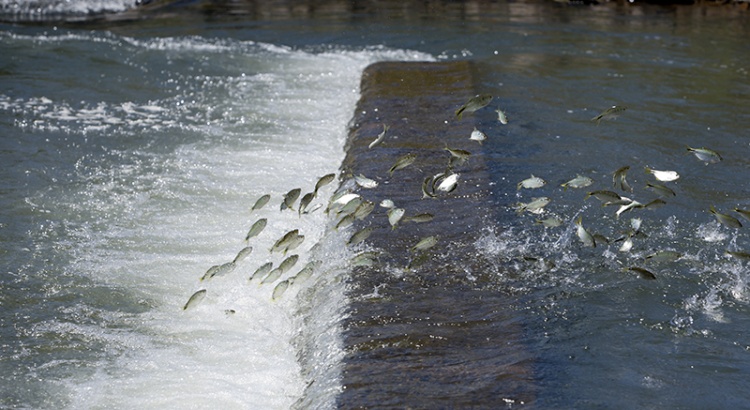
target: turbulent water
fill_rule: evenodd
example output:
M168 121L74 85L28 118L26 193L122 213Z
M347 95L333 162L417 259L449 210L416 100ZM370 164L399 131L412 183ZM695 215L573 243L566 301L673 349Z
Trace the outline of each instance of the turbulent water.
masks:
M489 137L484 149L493 176L489 182L496 212L474 245L478 257L492 262L496 291L505 293L523 329L522 347L532 355L537 408L665 407L698 408L747 406L750 365L748 262L725 251L750 251L749 229L724 226L709 211L710 205L750 226L734 208L750 209L747 185L750 66L746 15L706 16L681 9L586 7L495 3L481 7L406 10L313 16L260 23L249 20L191 20L155 28L147 23L123 23L107 29L2 26L0 74L0 191L0 307L0 408L330 408L341 389L341 320L346 311L347 251L322 210L303 215L279 208L283 194L294 188L310 192L319 178L340 168L348 124L357 101L361 70L372 62L386 60L470 60L476 63L478 87L496 96L489 108L474 113L477 124ZM322 261L314 276L273 300L274 285L247 278L267 260L278 265L285 256L267 251L277 239L293 228L305 236L297 263L282 279L291 277L310 261ZM616 213L618 205L603 206L586 192L608 189L645 204L661 195L645 186L656 181L645 167L679 172L679 180L662 183L676 192L662 197L666 205ZM60 2L41 7L52 15L121 11L121 3L86 2L87 11L72 10ZM200 281L210 267L231 261L248 244L254 250L229 274ZM544 195L552 200L541 214L517 213L514 206ZM709 165L686 150L687 146L718 150L723 160ZM614 104L629 107L616 119L591 122L593 117ZM599 235L596 247L585 246L577 237L577 218L590 233ZM631 192L613 186L613 172L626 165ZM543 188L517 190L517 184L532 174L547 180ZM579 174L592 178L592 185L578 189L559 186ZM260 235L244 242L251 224L262 217L269 223ZM311 206L324 205L339 182L324 187ZM202 288L208 292L196 306L182 310L189 297ZM250 211L255 200L268 192L272 199L262 210ZM646 258L661 250L675 251L677 260ZM562 225L548 229L535 220L558 216ZM645 280L633 267L648 269L657 280ZM497 108L506 111L508 125L498 123ZM632 232L633 218L641 220L639 235ZM625 239L632 236L632 249L620 251Z

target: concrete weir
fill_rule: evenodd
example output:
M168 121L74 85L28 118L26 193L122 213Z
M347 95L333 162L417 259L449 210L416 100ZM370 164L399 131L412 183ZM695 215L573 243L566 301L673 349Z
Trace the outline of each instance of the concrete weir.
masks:
M491 185L483 145L468 139L480 113L466 114L459 120L453 112L476 93L472 63L468 62L384 62L371 65L363 72L360 98L351 126L342 173L344 179L361 174L380 183L375 189L356 188L362 198L377 203L390 198L398 207L406 210L404 218L394 230L389 224L385 209L378 206L369 217L355 223L352 232L369 226L374 229L361 250L375 250L379 254L377 264L352 267L349 295L351 302L344 328L345 357L343 375L343 390L336 405L341 408L496 408L533 401L532 368L533 359L523 346L518 314L510 309L510 298L492 286L498 271L477 249L476 242L494 220L490 196ZM422 185L426 178L445 172L451 156L445 146L473 153L465 164L454 163L451 171L460 174L457 188L451 192L437 192L437 198L424 198ZM420 239L431 235L438 237L437 245L422 253L410 250ZM414 163L389 175L389 170L398 158L409 153L417 154ZM420 223L408 221L409 217L423 213L434 214L433 221ZM384 123L390 127L382 143L372 148L368 146L382 132ZM486 107L482 118L487 118L493 107Z

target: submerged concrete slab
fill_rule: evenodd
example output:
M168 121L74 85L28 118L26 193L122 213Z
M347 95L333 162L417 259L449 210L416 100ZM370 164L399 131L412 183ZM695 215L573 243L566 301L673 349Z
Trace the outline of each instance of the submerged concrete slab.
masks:
M434 214L433 221L421 223L401 221L393 230L384 208L377 207L371 216L356 223L351 232L367 227L373 227L373 233L361 248L379 252L378 262L371 266L353 268L350 280L350 308L344 326L344 343L347 354L344 361L343 392L338 399L339 408L494 408L533 400L532 357L522 348L521 327L507 297L492 287L494 272L474 246L485 226L494 222L494 214L490 199L490 181L482 145L469 139L475 123L471 113L459 120L453 112L476 93L471 64L467 62L421 63L385 62L371 65L363 73L360 99L351 126L342 173L345 179L360 174L380 182L376 189L354 189L367 200L378 203L387 198L406 211L404 218L424 213ZM436 198L424 198L422 187L425 178L446 172L460 174L457 188L451 192L438 192ZM450 155L445 146L472 152L469 162L448 168ZM438 244L423 253L410 250L422 238L435 235ZM389 175L389 170L400 156L416 154L414 163ZM383 130L384 123L390 127L383 142L373 148L368 147Z

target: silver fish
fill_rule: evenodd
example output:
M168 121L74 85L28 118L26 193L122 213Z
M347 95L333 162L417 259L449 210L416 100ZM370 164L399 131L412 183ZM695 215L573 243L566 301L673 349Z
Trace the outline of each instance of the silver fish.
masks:
M350 261L352 267L361 266L372 266L377 262L379 254L374 251L366 251L358 254L353 257Z
M349 214L344 217L336 224L335 229L338 230L341 228L347 227L353 223L355 219L355 215L352 213L353 214Z
M384 124L383 125L383 131L379 134L375 140L370 143L368 148L370 149L377 145L381 143L385 137L387 132L390 127L388 125Z
M309 205L313 200L315 197L315 193L313 192L309 192L304 195L300 201L300 204L298 209L298 213L300 216L304 213L307 213L306 210Z
M576 177L560 185L566 190L570 187L571 188L577 188L575 189L587 187L593 184L593 180L589 177L580 175L577 175Z
M395 204L391 199L385 199L380 202L380 206L388 209L395 208L396 205Z
M286 233L283 237L277 240L270 250L272 253L277 251L281 251L285 250L288 245L297 237L299 236L299 230L295 229Z
M409 271L413 270L421 266L429 260L430 252L420 252L411 259L407 265L405 269Z
M642 206L643 209L647 209L652 210L660 207L666 205L666 203L664 200L657 198L643 205Z
M539 198L533 198L531 202L525 203L518 203L515 208L518 213L529 212L535 214L540 214L543 212L543 208L552 201L547 197L541 197Z
M738 208L734 208L734 211L738 213L743 217L748 220L750 220L750 210L746 210Z
M297 236L291 239L290 241L283 250L283 255L285 256L287 252L288 252L297 248L304 242L305 236L301 235L297 235Z
M713 205L710 206L710 211L716 218L718 222L726 226L733 228L738 228L743 227L739 220L731 216L717 212Z
M267 262L259 267L249 278L249 281L252 281L255 277L259 278L264 276L270 272L273 266L273 262Z
M375 203L371 201L364 201L354 210L353 214L356 219L362 220L372 213L375 207Z
M203 276L200 280L202 281L211 279L217 276L223 276L232 272L236 268L236 264L233 262L229 262L221 265L216 265L210 268Z
M247 246L239 251L233 261L235 264L243 260L252 253L253 249L253 247L251 246Z
M620 207L617 212L616 210L616 215L619 219L619 216L623 213L630 211L637 208L641 208L645 206L641 203L635 200L631 200L629 201L631 202L620 205Z
M321 265L321 261L311 261L306 264L295 276L289 279L290 284L302 283L309 279L317 268Z
M525 179L517 184L517 191L523 188L530 189L535 189L543 187L547 182L543 179L532 174L531 174L530 178Z
M627 237L623 242L619 249L619 251L625 253L630 251L634 245L632 237Z
M726 254L739 259L750 260L750 253L746 252L738 251L730 251L728 250L724 252L726 253Z
M689 146L687 146L687 150L693 153L697 158L706 163L709 164L720 162L722 159L718 152L705 148L692 148Z
M459 161L460 165L464 164L470 158L471 154L469 151L458 149L451 148L446 145L444 149L450 153L452 159L454 158Z
M318 190L324 186L332 182L335 177L335 173L332 173L325 175L318 180L315 186L314 191L314 195L318 196L317 195Z
M481 145L483 141L487 139L487 136L483 132L479 130L475 127L471 133L469 140L470 139L471 140L476 141Z
M258 210L262 208L268 203L270 199L270 195L266 194L257 199L251 210L252 211Z
M626 179L627 173L631 166L624 166L614 172L613 177L613 186L627 192L632 192L633 188L629 185Z
M541 220L536 220L536 223L539 224L543 225L544 227L551 228L557 227L562 225L564 221L558 217L554 216Z
M646 269L638 267L629 267L628 270L635 272L639 274L641 278L649 280L655 280L656 276L650 271Z
M669 250L661 250L663 251L658 251L648 255L645 258L646 260L654 262L672 262L680 258L682 254L678 252Z
M396 171L404 168L412 164L416 160L417 156L415 153L407 153L397 159L393 166L389 170L389 175L392 175Z
M457 187L458 179L461 174L454 173L444 177L441 183L437 186L437 190L449 193L453 191Z
M502 124L504 125L508 123L507 117L505 113L505 112L500 109L497 109L496 111L498 115L498 121Z
M277 284L272 293L272 300L275 301L279 299L284 293L288 288L290 284L289 280L285 280Z
M371 234L374 228L368 227L360 230L352 235L347 243L349 246L353 246L362 242L368 238Z
M629 107L626 106L612 106L590 120L596 122L598 126L601 120L611 120L615 119L624 111Z
M377 187L378 186L378 182L372 179L368 178L361 174L359 175L354 177L355 181L356 184L363 188L368 189L373 189Z
M672 196L676 196L676 195L675 191L668 187L664 185L660 184L646 183L646 187L652 190L658 194L658 195L666 197Z
M582 223L582 217L580 217L575 221L577 235L581 242L586 246L596 247L595 237L587 230L585 228Z
M297 263L299 259L299 255L295 254L288 257L282 261L279 265L277 269L281 270L282 274L287 272Z
M680 177L678 173L674 171L655 170L645 166L645 171L651 174L658 180L664 182L671 182L676 180Z
M612 191L601 190L599 191L593 191L588 193L585 199L587 199L592 196L601 201L604 206L608 205L612 205L616 204L621 205L624 203L628 203L628 201L623 202L623 198L618 194Z
M423 251L428 249L432 247L437 244L438 240L437 236L429 236L424 238L423 238L416 244L410 248L411 252Z
M424 179L424 180L422 184L422 199L427 198L436 198L437 196L434 192L434 188L430 189L432 185L431 182L433 182L434 177L433 176L429 176ZM382 202L381 205L382 207Z
M281 210L290 209L294 211L293 206L296 201L301 193L301 188L295 188L283 195L283 201L281 205Z
M434 215L430 213L423 213L412 216L404 218L404 221L412 222L417 223L423 223L432 221L434 219Z
M393 230L395 230L399 222L403 216L405 212L406 211L402 208L392 208L387 212L388 218L388 220Z
M493 97L489 94L480 94L475 96L470 99L458 109L455 111L455 115L461 120L464 112L469 113L474 112L489 105Z
M262 218L258 220L251 226L251 227L246 236L245 241L248 241L249 239L258 235L263 231L267 224L267 220L266 218Z
M280 278L283 273L281 269L277 267L277 268L270 271L268 275L260 282L260 285L273 282Z
M186 310L191 307L194 306L204 299L206 295L206 289L201 289L196 292L190 297L185 305L184 304L183 310Z

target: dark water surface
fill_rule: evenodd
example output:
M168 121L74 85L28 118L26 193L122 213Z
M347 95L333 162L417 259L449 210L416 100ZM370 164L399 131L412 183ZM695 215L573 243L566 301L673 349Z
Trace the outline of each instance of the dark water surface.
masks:
M344 322L348 307L367 302L354 300L321 314L316 301L285 306L282 316L261 303L237 327L203 328L186 319L176 331L160 308L181 306L215 255L231 257L247 227L231 220L251 200L234 192L237 183L254 198L265 191L314 184L316 177L339 168L342 137L324 141L323 135L343 131L354 114L358 73L369 63L384 60L471 61L475 86L469 95L456 95L455 110L475 89L495 96L491 104L468 119L490 137L476 152L487 172L484 203L476 209L483 224L455 244L483 270L447 269L466 295L479 301L465 315L467 328L438 326L442 316L414 305L380 313L382 323L396 323L405 334L433 335L430 343L447 345L455 334L472 334L464 348L489 367L503 365L492 350L471 350L510 329L507 346L523 369L524 394L503 396L508 407L557 408L743 408L750 404L750 297L748 261L727 256L725 250L750 252L749 223L732 209L749 209L750 99L750 16L731 8L668 7L496 2L378 4L333 2L317 4L200 8L193 2L140 15L144 19L33 26L2 25L0 124L2 128L2 289L3 407L29 408L179 406L180 402L153 399L163 392L149 390L149 399L127 401L165 376L183 376L195 392L193 407L211 404L197 399L200 386L235 397L234 408L320 407L334 406L347 377L321 368L347 355L311 353L311 344L329 341L310 321ZM228 332L228 350L248 326L260 337L252 340L273 360L246 363L258 377L236 385L204 382L219 380L233 361L217 349L208 349L206 363L190 355L215 342L207 334ZM612 172L626 165L632 192L617 192L645 204L659 196L645 185L656 182L643 168L678 171L680 180L662 183L675 191L663 207L622 212L585 195L592 190L613 190ZM481 407L496 402L506 379L489 380L464 369L460 348L443 363L450 372L434 382L430 394L451 403L450 377L476 379L478 388L460 403ZM433 304L459 308L445 282L435 281L410 289L404 300L423 300L419 292L434 292ZM381 387L394 393L379 405L396 408L419 403L402 384ZM579 216L587 229L610 239L591 248L579 242L574 222ZM544 196L552 199L542 215L515 212L514 205ZM686 151L687 146L718 150L724 160L707 165ZM612 105L628 106L619 118L597 124L590 119ZM634 217L643 221L629 252L619 251ZM740 219L742 229L719 225L709 206ZM559 185L581 174L594 180L590 187L565 190ZM542 189L517 189L517 184L533 174L548 181ZM327 145L333 154L322 154L304 177L306 155ZM298 353L275 356L279 340L293 339ZM676 261L660 261L646 257L661 249L680 253ZM546 229L535 220L557 215L563 225ZM357 369L361 378L393 370L375 366ZM648 268L658 279L646 281L628 267ZM410 355L424 354L425 340L411 340ZM223 215L195 211L193 207L227 209ZM257 164L259 171L232 165L243 160ZM121 395L108 381L125 377ZM410 338L383 336L386 343L402 343ZM496 109L506 112L508 125L498 123ZM312 123L316 140L301 137ZM463 146L472 147L467 135L456 135ZM252 384L264 393L242 395ZM113 132L111 116L124 124ZM382 283L398 283L398 271ZM206 373L184 373L192 366ZM179 272L192 270L189 282Z

